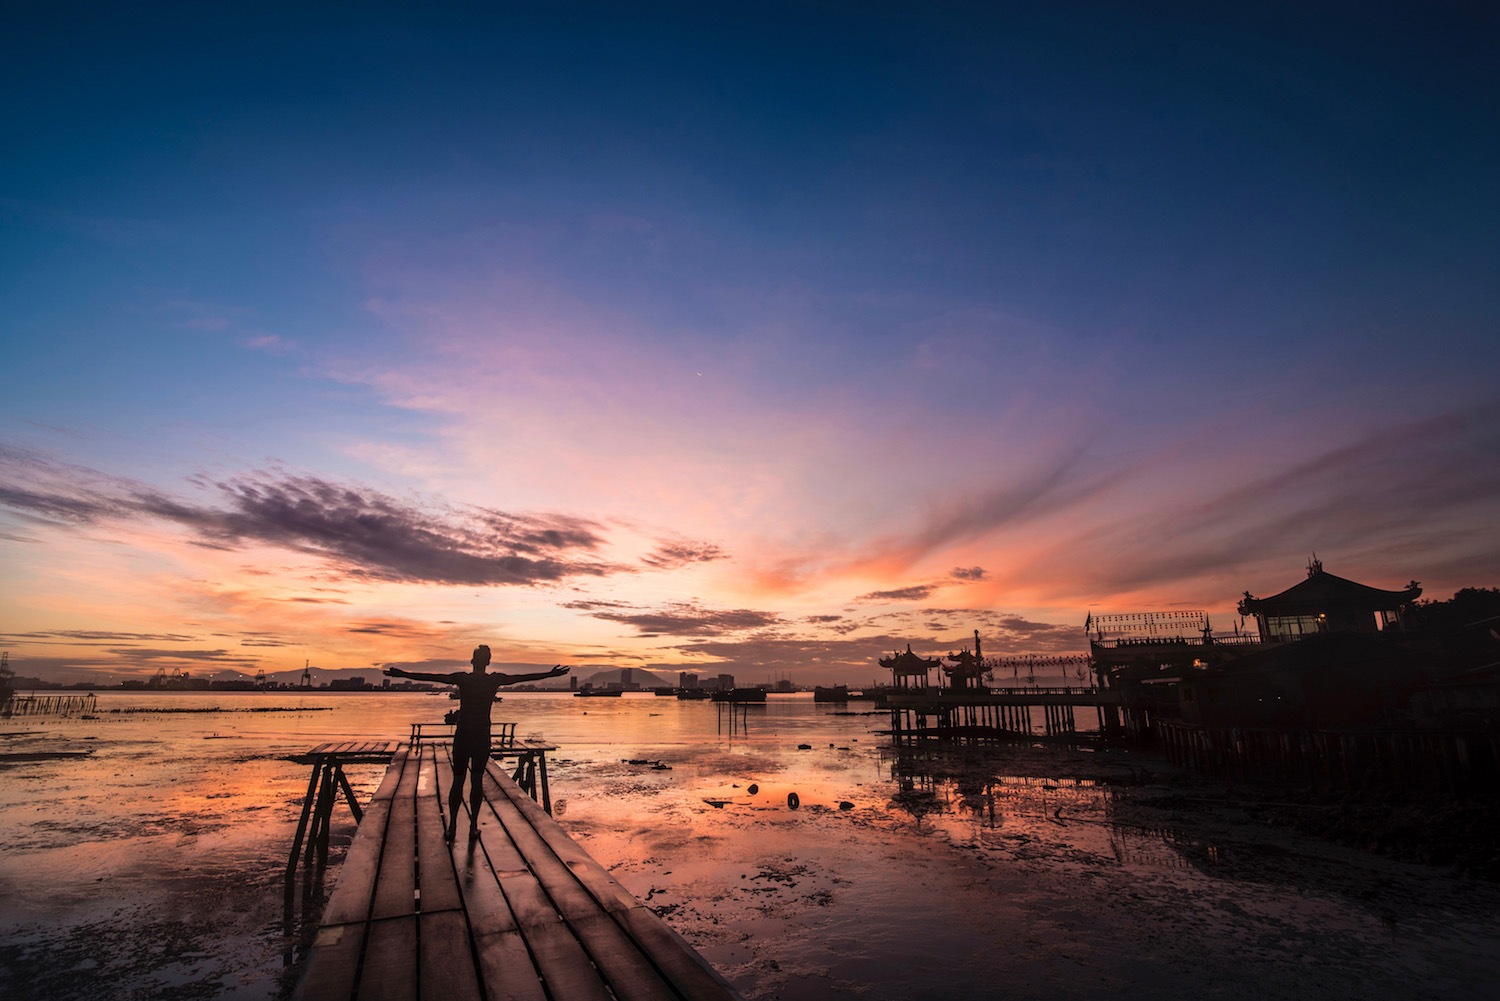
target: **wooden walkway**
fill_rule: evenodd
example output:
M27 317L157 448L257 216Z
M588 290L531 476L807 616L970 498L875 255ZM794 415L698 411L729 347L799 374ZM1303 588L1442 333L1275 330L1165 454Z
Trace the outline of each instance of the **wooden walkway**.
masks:
M739 997L700 955L593 860L492 760L487 770L477 842L467 839L468 818L460 815L456 842L443 840L441 813L453 780L450 744L425 742L397 749L381 785L363 816L294 994L303 1001L512 999L516 1001L726 1001Z

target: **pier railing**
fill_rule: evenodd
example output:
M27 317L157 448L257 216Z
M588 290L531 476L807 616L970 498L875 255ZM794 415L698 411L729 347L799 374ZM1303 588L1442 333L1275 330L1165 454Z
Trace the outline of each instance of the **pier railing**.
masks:
M96 696L92 692L85 695L31 695L25 696L15 695L0 705L0 716L8 717L21 716L94 714L96 706Z
M1493 730L1284 730L1268 728L1208 727L1176 721L1158 720L1153 724L1168 760L1181 767L1238 780L1268 779L1350 787L1427 787L1435 783L1454 789L1500 783L1500 735Z
M1261 645L1262 641L1258 635L1246 634L1213 635L1211 642L1206 642L1200 637L1125 636L1091 639L1091 646L1100 649L1113 649L1138 647L1149 648L1168 646L1175 647L1249 646Z

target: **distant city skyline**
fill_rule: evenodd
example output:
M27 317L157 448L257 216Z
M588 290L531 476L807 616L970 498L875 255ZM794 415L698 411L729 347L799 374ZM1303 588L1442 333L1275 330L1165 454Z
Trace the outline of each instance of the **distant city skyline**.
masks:
M158 672L460 666L481 641L502 661L864 684L893 649L960 650L978 629L992 655L1081 651L1089 613L1201 608L1226 629L1239 596L1288 588L1315 552L1330 572L1385 589L1420 580L1428 599L1500 584L1500 187L1500 37L1493 12L1413 6L1050 5L595 6L362 11L131 7L90 13L34 7L16 17L4 46L6 156L0 160L0 309L7 377L0 403L0 641L17 673L67 681Z

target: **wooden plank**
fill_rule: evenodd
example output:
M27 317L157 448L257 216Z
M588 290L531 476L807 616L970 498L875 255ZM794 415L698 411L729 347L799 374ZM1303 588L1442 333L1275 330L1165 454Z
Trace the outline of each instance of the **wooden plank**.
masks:
M318 930L311 949L306 957L294 996L319 1001L350 998L359 968L365 927L362 922L355 924L325 925Z
M567 918L568 926L584 945L614 995L622 1001L676 1001L678 995L658 973L649 955L611 916L596 906L592 913Z
M658 973L686 996L696 998L737 998L733 989L704 959L663 920L628 892L548 815L513 783L492 774L494 795L504 796L529 825L624 930L651 956ZM573 924L576 918L564 908L564 917ZM533 852L526 852L528 859L533 858Z
M463 912L458 909L434 913L423 913L420 917L420 997L445 1001L480 1001L480 987L471 949L468 929Z
M610 918L604 907L528 821L497 777L487 772L486 786L491 806L551 902L584 947L613 993L625 1001L660 1001L676 996L628 933ZM544 819L546 815L529 798L522 797ZM619 893L637 907L641 905L619 888Z
M338 875L334 890L321 918L321 924L332 925L366 921L370 915L385 837L390 801L377 801L368 807Z
M476 888L481 887L484 868L489 868L507 906L509 916L497 909L486 911L470 907L470 922L478 921L480 929L475 936L513 948L507 936L513 922L550 997L574 1001L610 1001L610 992L581 944L565 924L488 804L480 812L480 839L472 849L473 860L467 858L471 849L456 841L454 851L455 864L474 867ZM504 982L492 983L493 976L486 972L486 986L498 997L507 996L499 990L515 986ZM487 970L496 964L481 950L481 963Z
M555 900L565 917L585 914L590 907L614 911L641 905L549 817L507 777L492 771L486 774L486 789L491 798L491 804L518 850ZM571 912L564 904L585 910Z
M524 927L521 933L551 997L571 1001L613 1001L613 997L576 938L559 919L553 924L538 923Z
M450 854L471 934L479 960L480 979L487 1001L547 1001L547 996L517 923L481 842L470 842L464 837L450 846ZM435 756L439 797L445 799L453 783L452 763L449 755L439 752Z
M359 984L358 1001L416 1001L418 994L417 918L414 914L370 923Z
M462 904L449 848L443 836L443 822L439 805L439 789L434 748L428 747L421 752L416 790L416 837L420 894L420 909L423 913L462 908Z
M410 753L409 748L403 748L397 750L394 755L380 786L372 797L372 801L387 800L391 799L394 795L406 761Z
M549 849L589 891L604 909L614 912L641 906L640 902L623 887L538 805L527 796L508 778L493 772L495 795L502 796Z
M418 763L415 757L408 755L395 794L390 802L390 813L371 914L372 919L390 918L415 913L416 866L415 851L415 793L418 775Z
M663 919L642 904L636 908L612 915L650 955L660 975L669 981L682 996L699 1001L739 1001L739 996L721 975Z
M475 933L475 946L479 958L481 978L486 1001L547 1001L547 993L535 968L524 938L518 930L512 930L483 934Z

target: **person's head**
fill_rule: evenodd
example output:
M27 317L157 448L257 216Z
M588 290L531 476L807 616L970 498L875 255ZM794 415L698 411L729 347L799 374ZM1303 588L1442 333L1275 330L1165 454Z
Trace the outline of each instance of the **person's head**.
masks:
M488 645L479 645L473 652L471 663L475 672L482 672L491 660L491 652Z

